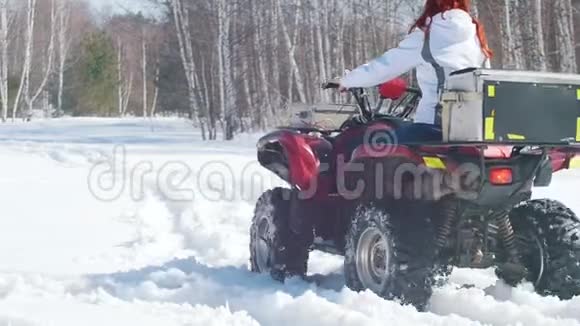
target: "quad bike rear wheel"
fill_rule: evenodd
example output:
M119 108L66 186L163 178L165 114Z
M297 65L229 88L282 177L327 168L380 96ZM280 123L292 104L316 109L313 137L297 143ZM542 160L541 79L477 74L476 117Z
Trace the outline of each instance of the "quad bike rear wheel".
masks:
M404 304L412 304L421 310L425 308L431 295L434 275L434 260L433 230L430 221L424 216L413 213L411 209L385 209L370 205L357 208L352 220L352 224L347 236L345 259L345 277L347 286L355 291L362 291L368 289L387 299L399 300Z
M261 273L269 273L275 279L283 282L287 276L302 276L306 275L309 250L308 245L292 232L289 223L291 190L283 188L276 188L264 193L257 202L250 232L250 255L251 271Z
M534 200L523 203L511 212L510 216L518 246L518 250L523 264L527 270L527 275L526 279L534 284L537 292L542 295L553 295L563 299L569 299L576 295L580 295L580 221L574 213L561 203L551 200ZM519 281L504 278L510 285L516 285Z

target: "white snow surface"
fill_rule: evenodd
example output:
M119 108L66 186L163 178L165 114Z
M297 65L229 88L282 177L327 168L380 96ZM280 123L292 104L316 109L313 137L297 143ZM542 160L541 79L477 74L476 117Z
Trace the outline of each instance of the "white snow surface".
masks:
M252 274L248 269L249 227L254 203L262 191L283 183L255 162L255 142L260 135L241 136L233 142L203 142L187 121L176 119L70 119L0 125L0 325L157 325L427 325L580 325L580 297L565 301L535 294L530 283L512 289L497 280L492 270L456 270L448 285L436 290L430 302L429 312L419 313L412 307L384 300L369 292L355 293L344 287L341 258L314 252L309 268L318 281L314 284L294 278L281 285L265 275ZM559 174L550 188L537 191L536 196L561 200L580 214L579 188L580 171L567 171ZM471 288L459 288L463 284L476 284Z

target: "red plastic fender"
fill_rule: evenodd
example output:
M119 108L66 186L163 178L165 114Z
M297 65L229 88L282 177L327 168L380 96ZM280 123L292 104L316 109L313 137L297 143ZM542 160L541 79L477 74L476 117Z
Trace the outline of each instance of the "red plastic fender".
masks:
M490 146L484 150L484 158L499 159L507 159L511 158L514 146Z
M550 160L551 158L552 170L553 172L557 172L568 168L567 166L569 158L569 154L556 150L554 150L549 153Z
M580 147L572 147L570 148L561 148L552 150L549 154L552 164L552 168L553 172L557 172L562 170L571 169L576 169L580 168Z
M290 183L297 186L300 190L308 189L317 176L320 165L320 162L309 145L305 135L289 132L284 132L280 134L279 141L283 148L289 165Z

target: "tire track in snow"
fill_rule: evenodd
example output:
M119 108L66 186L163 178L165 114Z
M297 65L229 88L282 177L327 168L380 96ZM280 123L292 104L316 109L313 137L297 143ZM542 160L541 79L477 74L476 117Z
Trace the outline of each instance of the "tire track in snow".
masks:
M161 266L123 273L92 276L93 288L102 288L113 296L129 301L136 300L155 302L170 302L178 304L205 305L216 308L226 304L235 311L246 311L262 325L361 325L410 324L419 325L516 325L521 323L525 325L580 325L579 298L563 302L555 298L542 298L525 288L511 289L504 285L497 285L499 293L489 293L479 288L461 289L449 286L436 290L431 302L431 313L419 313L412 307L384 300L369 292L356 293L346 289L337 290L327 289L294 278L283 284L273 281L266 275L256 275L244 268L230 267L208 267L191 259L175 260Z
M215 308L228 304L234 311L247 311L252 317L263 325L358 325L363 323L367 325L401 324L432 325L514 325L521 323L528 325L580 325L580 297L567 301L541 297L525 286L516 289L500 284L484 289L497 280L487 271L462 270L452 278L453 284L436 290L431 302L430 313L419 313L412 307L404 307L395 302L386 301L369 292L357 293L344 289L340 271L336 274L316 275L314 278L320 286L293 278L284 285L273 281L266 275L256 275L247 270L248 248L248 231L252 209L246 202L204 202L200 200L190 204L165 201L158 197L150 197L152 201L164 205L171 214L173 228L165 231L181 235L183 239L183 248L193 253L192 257L125 273L91 276L92 288L101 288L113 296L127 301L168 302L179 304L204 305ZM469 282L478 277L482 288L458 289L457 285ZM314 269L330 272L327 266L317 266L321 261L316 259L310 263ZM326 257L322 264L338 266L336 257Z
M394 302L386 301L369 292L358 294L346 289L338 292L321 288L297 279L291 279L284 285L271 280L268 276L254 274L244 268L228 267L209 267L199 263L192 259L176 260L159 267L151 267L135 271L105 275L92 276L93 288L102 288L113 296L129 301L138 300L157 302L170 302L179 304L204 305L219 307L226 304L235 311L246 311L254 318L263 325L361 325L407 324L411 321L417 325L454 325L479 324L457 316L444 317L429 313L419 314L413 307L400 305Z
M50 325L68 325L75 326L80 325L95 326L110 325L171 326L175 325L202 326L221 326L226 325L255 326L260 325L245 312L232 312L228 306L222 306L214 308L204 305L177 304L166 302L153 302L136 300L126 301L113 296L100 288L91 288L87 280L82 278L59 278L28 274L0 274L0 291L4 283L10 283L14 285L4 295L0 301L0 325L15 326ZM58 323L50 322L58 319Z

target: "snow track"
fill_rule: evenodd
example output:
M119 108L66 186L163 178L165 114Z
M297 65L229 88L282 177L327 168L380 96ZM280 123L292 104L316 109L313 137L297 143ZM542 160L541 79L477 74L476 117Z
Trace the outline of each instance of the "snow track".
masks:
M356 293L344 288L341 258L314 252L310 266L312 283L293 278L285 284L276 283L266 276L248 272L248 230L254 202L262 190L281 183L255 164L255 136L246 136L232 143L203 143L183 120L120 120L72 119L28 124L0 126L0 201L2 210L0 228L0 325L391 325L580 325L580 297L565 301L537 296L528 283L512 289L498 282L492 271L456 270L447 286L436 290L427 313L418 313L414 308L383 300L370 292ZM552 188L538 192L537 196L559 199L580 213L576 190L580 184L580 173L572 171L558 175ZM125 186L109 201L98 200L100 195L90 191L91 169L101 164L113 165L122 161L125 168L105 175L103 182ZM124 145L125 159L119 160L114 151L116 145ZM136 168L153 172L131 174ZM476 284L471 288L463 288L462 284ZM168 181L182 181L178 187Z

